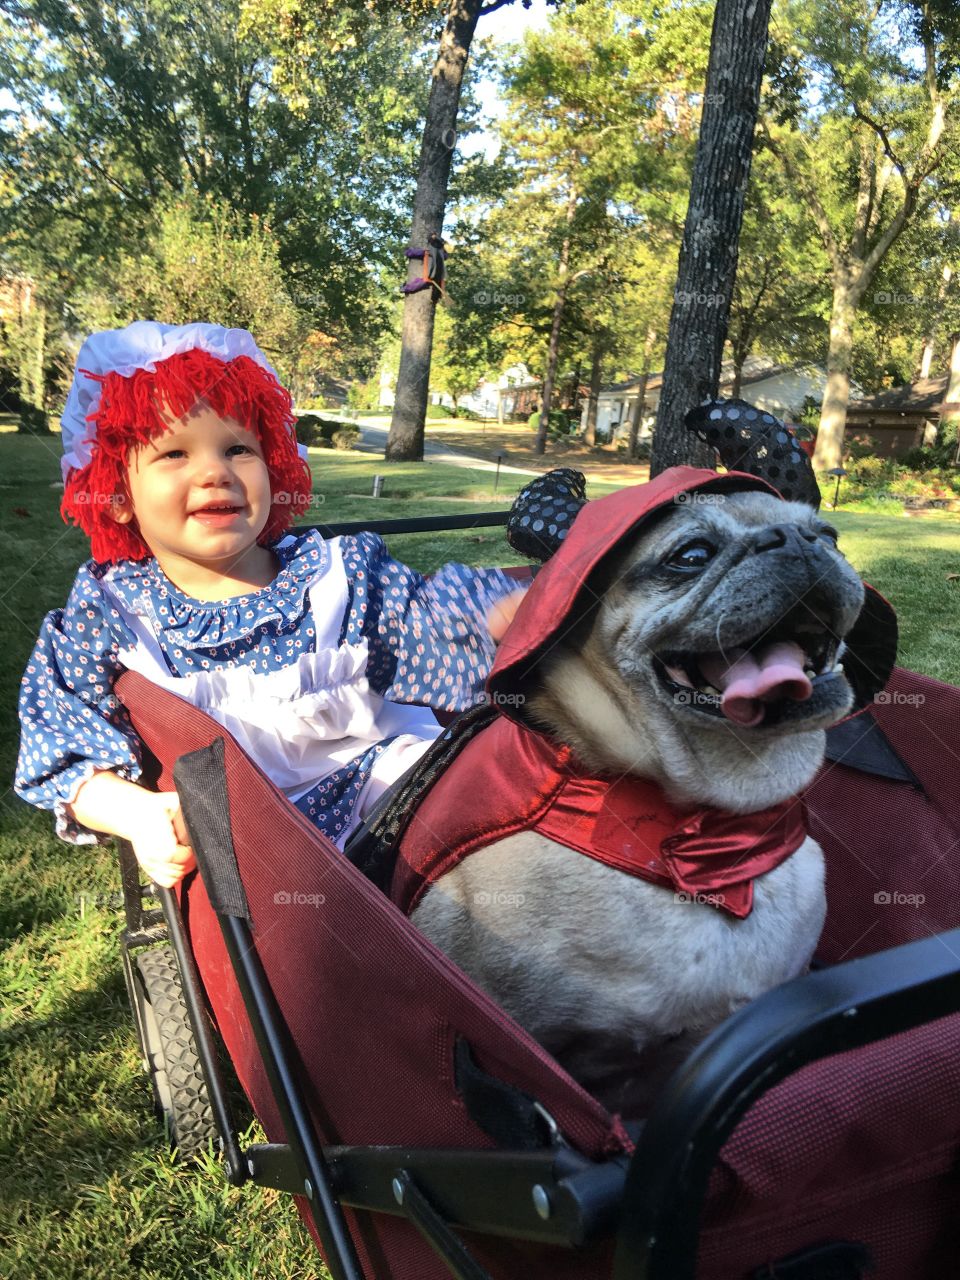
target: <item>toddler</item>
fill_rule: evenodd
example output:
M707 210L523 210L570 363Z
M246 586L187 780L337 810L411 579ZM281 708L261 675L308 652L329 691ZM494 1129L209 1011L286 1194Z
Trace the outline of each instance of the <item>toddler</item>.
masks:
M23 680L20 702L21 745L15 790L28 802L55 811L57 835L74 843L93 842L101 832L129 838L144 870L161 885L172 886L194 865L174 794L155 794L138 785L141 748L112 686L123 669L136 670L209 713L223 724L298 808L340 847L367 809L441 731L429 707L458 711L476 702L494 654L487 620L517 587L504 572L448 565L429 580L390 557L381 538L369 534L325 540L314 532L285 532L309 501L312 480L296 440L291 399L248 332L205 324L173 326L143 321L90 337L81 349L63 420L64 515L88 533L93 558L80 568L66 606L48 613Z

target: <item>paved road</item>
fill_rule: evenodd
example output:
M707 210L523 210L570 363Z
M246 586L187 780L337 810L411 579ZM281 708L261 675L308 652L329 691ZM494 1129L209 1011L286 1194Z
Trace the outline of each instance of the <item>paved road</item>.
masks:
M452 449L432 439L428 436L425 441L425 460L487 472L496 472L497 468L496 463ZM357 420L361 434L359 449L365 452L383 455L388 437L388 426L362 419ZM501 465L499 473L526 476L541 474L540 471Z

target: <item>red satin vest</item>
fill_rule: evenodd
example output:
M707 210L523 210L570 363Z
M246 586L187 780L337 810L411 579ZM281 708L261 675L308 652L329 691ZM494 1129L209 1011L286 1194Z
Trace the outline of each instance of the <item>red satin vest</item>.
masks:
M408 914L414 909L428 888L472 852L522 830L532 830L608 865L743 918L752 910L753 880L782 863L806 838L803 802L796 798L760 812L742 815L706 808L682 814L673 808L657 784L637 778L606 779L587 777L568 749L555 744L541 734L501 715L466 747L423 799L402 839L390 898Z

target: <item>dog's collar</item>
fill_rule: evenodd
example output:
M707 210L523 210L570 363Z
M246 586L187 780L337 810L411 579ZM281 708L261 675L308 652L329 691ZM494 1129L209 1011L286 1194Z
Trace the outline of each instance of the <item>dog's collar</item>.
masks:
M574 768L533 830L605 864L673 890L678 902L703 902L743 919L752 911L753 880L778 866L799 847L807 835L802 801L794 799L759 812L739 815L708 807L684 814L675 810L657 783L629 776L617 780L592 778Z
M657 784L634 778L608 779L589 777L568 750L533 730L500 716L470 743L424 797L402 841L390 897L403 911L411 912L429 887L470 853L523 830L531 830L617 869L671 889L681 901L704 902L741 919L752 909L753 880L780 865L806 838L803 803L798 798L748 816L706 808L685 814L676 811Z

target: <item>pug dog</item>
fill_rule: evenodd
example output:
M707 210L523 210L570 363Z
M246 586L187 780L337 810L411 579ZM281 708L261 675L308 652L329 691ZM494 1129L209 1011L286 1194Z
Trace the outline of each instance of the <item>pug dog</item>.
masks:
M573 587L562 586L563 564L549 567L573 604L558 621L557 593L530 591L507 637L520 627L520 648L505 642L490 688L525 745L558 752L554 771L599 780L602 787L650 786L682 824L692 814L718 814L727 833L742 823L754 833L743 844L748 853L765 834L763 814L778 813L812 781L824 758L826 729L850 712L854 696L842 662L844 642L864 608L865 586L837 548L837 532L808 504L783 500L754 480L740 490L715 478L705 489L676 486ZM823 852L803 831L749 885L747 910L721 910L723 893L688 891L582 853L569 816L544 828L541 818L513 831L508 817L496 819L487 843L465 835L466 855L419 887L410 919L607 1107L628 1116L642 1114L666 1075L704 1035L746 1002L807 970L822 929L825 910ZM470 769L470 745L449 793L469 808L474 790L491 792L475 804L496 804L488 776ZM443 819L435 808L424 816L434 848L448 849ZM518 766L506 753L504 787ZM566 575L581 572L574 552ZM550 632L538 648L537 626Z

